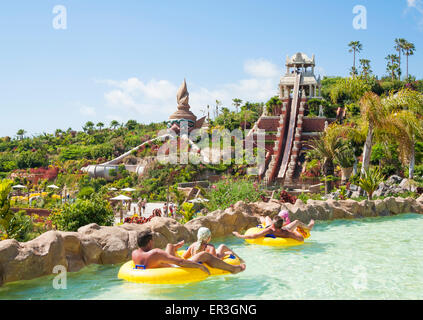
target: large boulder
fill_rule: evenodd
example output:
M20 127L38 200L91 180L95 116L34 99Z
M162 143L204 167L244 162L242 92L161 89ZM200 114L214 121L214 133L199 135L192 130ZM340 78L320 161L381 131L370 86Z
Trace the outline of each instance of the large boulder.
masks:
M25 243L17 244L14 240L9 240L4 243L1 240L0 257L4 255L10 259L5 261L3 256L1 263L2 282L6 282L30 279L41 276L51 274L55 266L61 265L67 268L68 264L66 259L63 239L59 231L48 231L35 239Z
M63 239L66 258L68 265L67 270L71 272L78 271L83 268L85 264L82 253L81 236L78 232L60 232Z
M404 178L398 186L404 190L405 190L413 192L417 192L417 187L416 183L412 180L405 178L405 180Z
M257 214L263 216L270 216L272 217L276 215L280 212L281 208L281 203L274 201L270 201L268 202L258 202L252 203L250 204L251 208L253 214Z

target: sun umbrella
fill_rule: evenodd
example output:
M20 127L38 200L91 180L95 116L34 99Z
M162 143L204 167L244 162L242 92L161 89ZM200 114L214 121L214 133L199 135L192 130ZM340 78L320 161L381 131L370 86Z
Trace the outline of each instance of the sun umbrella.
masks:
M196 203L209 202L209 200L207 199L201 198L198 198L190 200L187 202Z
M27 188L27 187L19 184L17 185L12 186L12 188L19 189Z
M129 188L125 188L121 190L124 191L131 192L136 190L137 189Z
M124 195L119 195L119 196L109 199L112 200L122 200L120 201L125 200L132 200L131 198Z

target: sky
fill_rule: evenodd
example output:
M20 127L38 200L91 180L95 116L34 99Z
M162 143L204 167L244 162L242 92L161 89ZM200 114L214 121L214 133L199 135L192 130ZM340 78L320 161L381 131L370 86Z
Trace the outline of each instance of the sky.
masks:
M316 56L316 72L322 76L347 76L354 60L347 43L359 40L364 47L358 58L370 59L373 72L380 77L386 74L386 56L394 52L394 39L402 37L415 44L417 51L410 59L410 74L423 79L423 0L290 0L213 0L166 0L156 1L124 0L120 1L82 0L15 0L0 2L0 136L15 136L18 129L24 129L28 136L54 132L56 128L80 130L87 121L109 125L112 119L123 123L132 118L142 123L165 121L176 108L176 91L186 78L192 111L199 117L204 115L207 105L214 106L216 99L234 110L231 99L238 98L252 102L264 102L278 93L279 78L283 75L286 56L291 56L298 52Z

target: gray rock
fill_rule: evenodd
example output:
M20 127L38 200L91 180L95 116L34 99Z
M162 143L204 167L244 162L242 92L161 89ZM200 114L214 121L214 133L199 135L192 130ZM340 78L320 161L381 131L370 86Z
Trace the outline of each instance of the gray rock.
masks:
M401 176L395 175L390 176L386 181L386 184L389 185L396 185L400 184L403 179L403 178L399 177Z
M402 189L413 192L417 192L417 188L416 183L415 183L411 180L406 178L404 179L403 179L399 185Z

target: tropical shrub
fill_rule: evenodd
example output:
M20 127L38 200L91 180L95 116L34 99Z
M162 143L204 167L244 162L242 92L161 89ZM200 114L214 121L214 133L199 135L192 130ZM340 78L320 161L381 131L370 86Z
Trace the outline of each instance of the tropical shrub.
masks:
M91 223L95 223L104 226L109 226L113 225L114 219L114 213L108 201L103 199L98 194L93 194L87 199L77 199L75 203L70 204L66 203L61 210L53 213L50 217L52 224L56 226L59 230L72 231L77 231L78 228Z
M194 204L192 203L185 202L184 204L183 202L180 212L181 213L183 217L182 222L185 223L193 219L195 213Z
M15 239L19 241L24 241L28 240L28 235L33 229L31 218L26 215L25 211L20 211L14 214L10 209L10 201L9 194L11 190L12 181L8 180L2 180L0 183L0 227L1 239Z
M212 186L206 194L206 198L210 201L206 203L207 210L212 211L220 209L224 210L239 201L250 202L255 202L260 200L262 195L266 195L261 191L259 190L257 184L250 181L246 179L235 180L231 179L226 179L220 181Z
M11 218L8 222L6 233L8 238L15 239L19 241L27 241L32 239L31 234L34 228L33 223L31 219L23 209L13 214Z
M358 186L363 189L367 193L369 201L370 200L371 200L374 193L384 179L384 177L379 168L368 168L370 169L366 170L364 176L359 179Z

